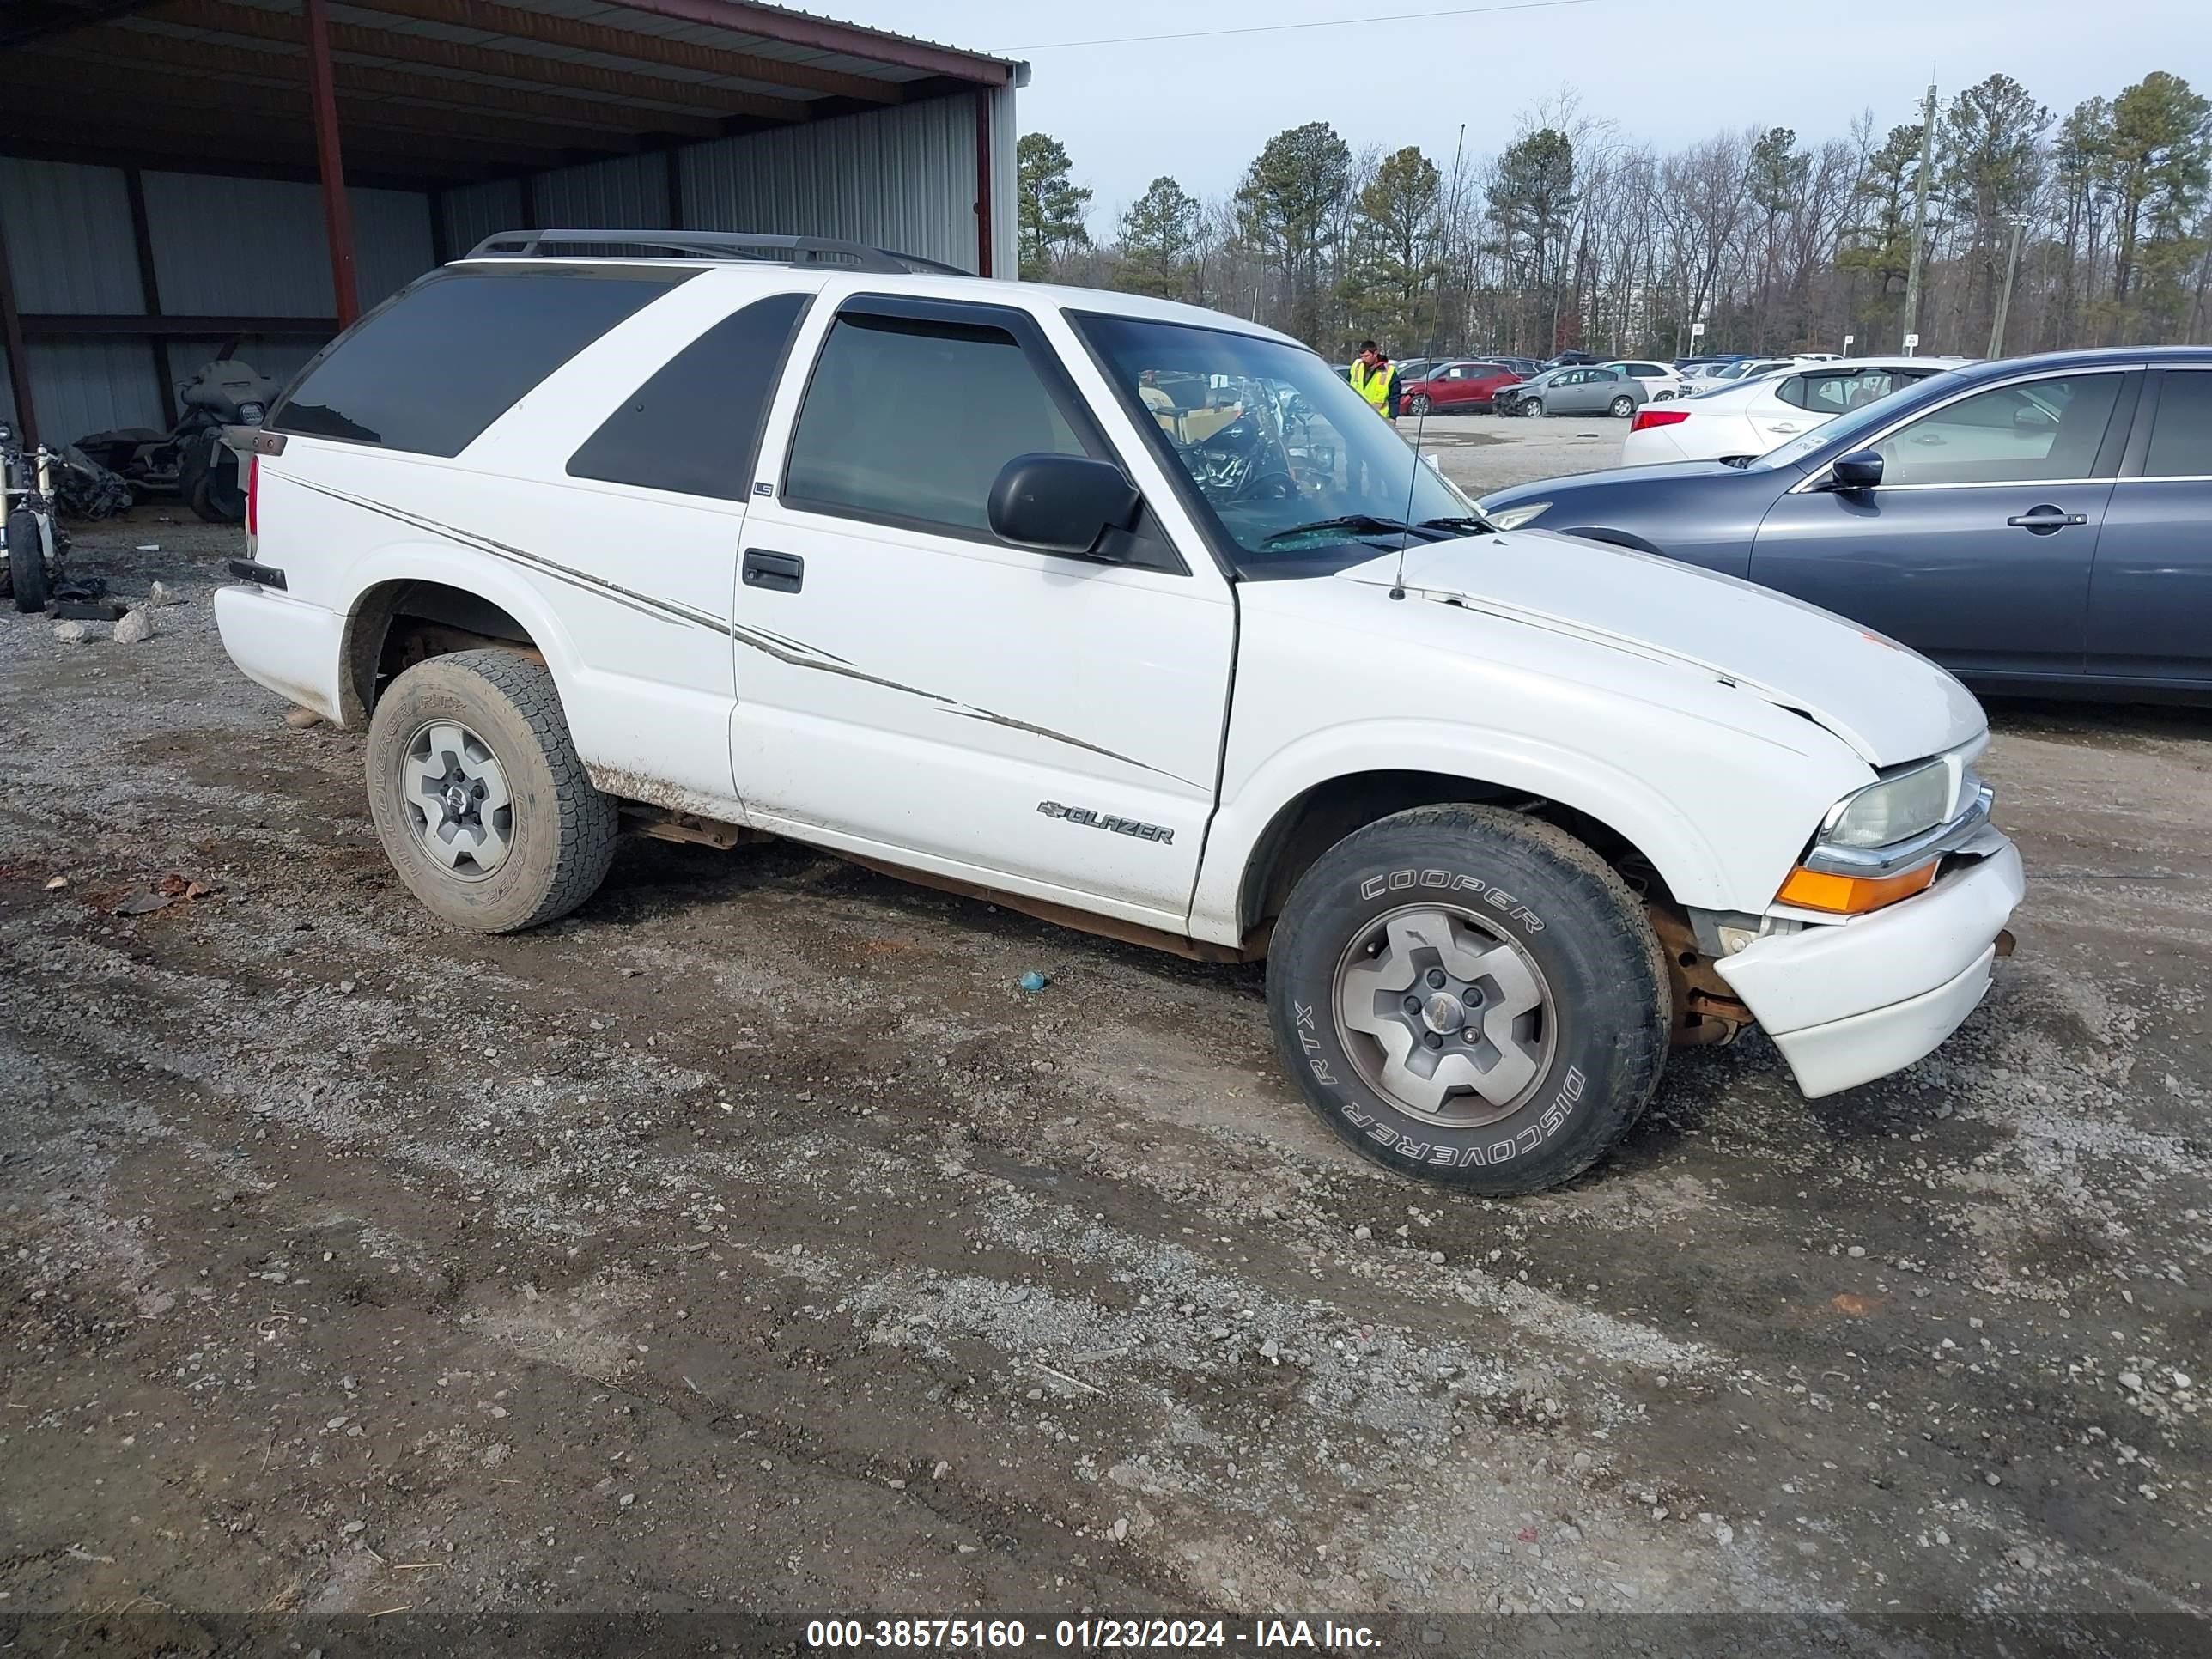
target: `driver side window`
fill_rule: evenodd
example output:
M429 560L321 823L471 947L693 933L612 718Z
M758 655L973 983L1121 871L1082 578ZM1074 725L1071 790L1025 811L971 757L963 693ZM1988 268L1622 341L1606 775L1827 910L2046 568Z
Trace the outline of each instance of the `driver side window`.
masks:
M1081 456L1087 451L1012 333L994 326L848 312L836 320L818 357L790 444L783 493L795 505L866 518L921 523L973 537L988 538L988 495L1000 471L1014 456L1034 452Z
M1960 399L1909 424L1874 447L1884 461L1883 485L2045 482L2089 477L2111 418L2123 376L2110 372L2051 378L1987 390Z

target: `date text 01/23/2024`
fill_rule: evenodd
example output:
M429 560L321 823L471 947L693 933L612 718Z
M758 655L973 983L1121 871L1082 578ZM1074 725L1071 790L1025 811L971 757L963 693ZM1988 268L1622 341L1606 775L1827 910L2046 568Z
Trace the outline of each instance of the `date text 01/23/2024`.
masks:
M805 1637L809 1648L819 1651L895 1649L982 1653L1016 1652L1028 1647L1070 1651L1183 1650L1241 1647L1254 1650L1364 1651L1376 1650L1380 1638L1371 1626L1322 1620L1268 1618L1235 1623L1221 1619L1085 1619L1057 1620L1032 1632L1024 1620L961 1619L818 1620L809 1621Z

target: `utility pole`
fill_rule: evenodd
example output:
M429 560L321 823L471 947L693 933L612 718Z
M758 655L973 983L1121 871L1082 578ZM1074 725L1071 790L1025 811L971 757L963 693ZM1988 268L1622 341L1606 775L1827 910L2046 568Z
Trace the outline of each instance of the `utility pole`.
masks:
M2004 335L2007 325L2010 295L2013 289L2022 239L2028 215L2023 212L2009 215L2013 227L2013 234L2002 284L1995 313L1987 356L1993 360L2002 357Z
M1916 200L1903 332L1908 335L1917 333L1929 182L1931 164L1937 88L1930 83L1924 100L1923 142L1916 179Z
M1459 127L1446 210L1446 225L1440 275L1440 300L1451 295L1455 280L1454 265L1459 257L1459 221L1466 124L1462 122ZM1456 348L1464 349L1467 344L1467 319L1472 310L1472 271L1470 267L1466 294L1460 296L1455 308L1458 312L1447 337ZM1441 305L1437 321L1440 332L1445 330Z

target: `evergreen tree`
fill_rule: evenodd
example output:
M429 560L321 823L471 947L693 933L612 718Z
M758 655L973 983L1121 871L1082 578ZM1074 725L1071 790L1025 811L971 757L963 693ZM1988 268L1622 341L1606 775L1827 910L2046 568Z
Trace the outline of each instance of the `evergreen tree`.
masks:
M1443 193L1441 173L1416 147L1407 147L1385 158L1357 199L1358 240L1363 256L1352 274L1350 287L1364 319L1359 331L1376 334L1394 353L1408 353L1425 348L1435 326L1435 292L1438 272L1436 243Z
M1193 298L1201 227L1201 205L1170 176L1156 177L1146 191L1122 214L1118 232L1122 262L1116 285L1130 291L1181 301Z
M1072 182L1069 155L1060 141L1041 132L1022 135L1017 144L1018 240L1021 276L1035 281L1048 276L1053 258L1065 250L1089 246L1090 239L1084 218L1093 192Z
M1327 122L1313 122L1274 135L1249 168L1235 195L1240 234L1281 272L1286 289L1288 331L1313 344L1319 344L1321 275L1323 258L1335 245L1340 210L1351 187L1351 155L1347 146Z

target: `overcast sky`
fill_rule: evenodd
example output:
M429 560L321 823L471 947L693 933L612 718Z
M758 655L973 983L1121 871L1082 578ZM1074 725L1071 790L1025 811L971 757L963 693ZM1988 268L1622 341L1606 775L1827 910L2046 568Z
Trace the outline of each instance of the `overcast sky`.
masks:
M1449 10L1455 0L1128 0L1080 4L1022 0L798 0L808 9L951 44L1028 58L1035 78L1019 97L1022 129L1050 132L1068 145L1077 181L1094 189L1093 231L1108 235L1121 208L1162 173L1202 197L1226 191L1272 133L1317 118L1329 120L1353 148L1419 143L1447 174L1462 121L1470 157L1510 143L1524 114L1570 88L1587 113L1615 118L1628 138L1678 146L1726 127L1789 125L1808 143L1845 135L1856 112L1870 106L1883 127L1911 119L1931 70L1943 96L1998 70L2014 76L2059 118L2090 94L2110 94L2160 67L2212 84L2212 5L2203 0L1593 0L1525 9L1164 41L1046 49L1051 43L1340 20L1358 15Z

